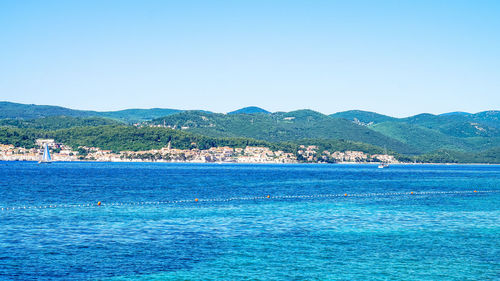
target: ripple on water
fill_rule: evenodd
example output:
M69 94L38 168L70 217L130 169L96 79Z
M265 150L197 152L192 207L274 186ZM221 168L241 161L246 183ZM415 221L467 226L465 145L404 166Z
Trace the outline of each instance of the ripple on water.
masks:
M343 197L325 198L272 198L268 200L239 200L227 202L192 202L180 204L133 205L74 208L57 208L0 212L0 279L78 280L89 279L132 280L260 279L271 280L309 279L484 280L497 279L500 253L500 193L477 194L434 194L406 196ZM484 190L497 190L500 185L500 166L398 166L386 173L369 166L311 165L207 165L103 163L60 163L45 169L38 165L27 163L1 163L0 182L0 206L67 204L78 202L151 202L165 200L203 198L220 198L277 195L348 194L421 191L469 191L479 187Z

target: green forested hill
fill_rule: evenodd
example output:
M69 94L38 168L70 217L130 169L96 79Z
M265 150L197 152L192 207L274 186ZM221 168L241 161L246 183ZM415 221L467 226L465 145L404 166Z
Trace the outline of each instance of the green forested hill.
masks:
M404 124L408 124L435 130L447 135L458 137L476 137L480 136L487 137L495 137L500 136L500 111L485 111L474 114L462 113L455 113L436 115L425 113L403 118L396 118L371 112L356 110L353 110L331 114L330 117L346 119L355 122L357 120L365 125L370 126L386 122L396 122Z
M16 119L31 119L52 116L60 116L83 117L88 117L92 116L91 112L87 111L75 110L67 108L56 106L45 105L23 104L1 101L0 102L0 119L5 119L9 118Z
M419 162L426 163L483 163L500 164L500 146L498 146L478 153L464 152L449 150L441 150L421 155L416 157L415 160Z
M115 125L111 126L77 127L57 130L46 130L27 128L0 127L0 144L12 144L18 147L30 148L35 146L35 139L40 138L53 138L57 141L70 146L76 149L80 146L97 147L116 151L131 150L143 150L158 149L167 146L169 142L173 148L186 149L194 148L203 149L220 146L240 147L253 146L264 146L276 150L295 153L301 144L308 145L317 145L321 152L325 149L333 151L357 150L372 154L383 152L382 148L363 143L341 140L331 140L309 139L301 140L294 143L286 142L271 142L246 138L229 138L204 136L166 128L152 127L139 128L134 126Z
M264 109L258 107L252 106L243 108L227 113L228 114L255 114L257 113L270 114L270 112Z
M441 162L500 162L500 111L486 111L473 114L460 112L439 115L421 114L404 118L396 118L372 112L354 110L337 113L329 116L310 110L302 110L270 113L258 107L249 107L234 111L229 114L220 114L203 111L183 111L172 109L131 109L108 112L83 111L54 106L26 105L0 101L0 143L11 144L28 147L33 146L36 138L49 137L73 146L84 145L116 150L125 149L135 150L157 148L165 145L165 139L171 137L176 146L189 147L193 141L203 146L233 144L245 142L269 146L296 147L301 144L314 145L330 150L358 150L370 153L380 153L385 146L390 152L399 154L400 158L408 161ZM163 128L149 128L150 125L161 126L165 125L177 130L170 130ZM124 125L139 122L143 128Z
M496 110L492 110L488 111L485 111L470 115L469 118L476 122L490 126L498 128L500 128L500 111Z
M123 123L108 118L94 117L79 117L57 116L52 116L48 117L44 117L35 119L4 119L0 120L0 126L4 126L20 128L30 128L48 130L52 130L76 127L100 126L105 125L118 125Z
M103 111L105 112L92 111L76 110L63 107L46 105L23 104L8 102L0 102L0 119L32 119L57 116L76 117L105 117L129 123L141 122L179 112L182 110L157 108L147 109L130 109L115 111Z
M174 128L209 136L244 137L266 140L272 142L286 141L297 142L304 139L344 140L382 147L386 147L390 150L401 154L414 155L443 151L449 151L478 153L500 146L500 131L495 125L496 112L472 114L453 114L440 116L429 114L422 114L406 118L395 118L370 112L356 111L344 112L333 117L309 110L299 110L285 113L281 112L269 114L211 114L195 111L184 112L153 120L150 124L164 124ZM488 120L490 125L483 124L484 120ZM348 116L351 120L343 118Z
M460 116L467 115L471 115L471 113L459 111L454 111L456 112L451 112L439 114L441 116L452 116L456 115Z
M296 150L296 145L287 143L270 143L265 141L245 138L233 138L211 137L203 136L166 128L148 127L140 128L134 126L120 125L107 125L109 126L78 127L55 130L45 130L29 128L22 128L0 127L0 143L5 144L12 144L19 147L24 147L28 148L35 147L35 140L38 138L52 138L59 142L69 145L75 149L81 146L98 147L102 149L106 149L118 151L125 150L143 150L158 149L166 146L170 142L173 148L185 149L192 148L206 149L219 146L244 147L248 145L255 146L266 146L271 148L284 150L290 152Z
M242 138L219 138L203 136L165 128L152 128L150 127L138 128L134 126L101 126L97 127L75 128L53 131L48 134L60 142L66 143L74 147L83 146L92 146L119 151L122 150L141 150L158 149L164 147L170 142L172 147L182 149L194 148L205 149L218 146L244 147L247 145L263 145L272 147L273 145L268 142ZM279 147L288 150L286 147Z
M400 119L396 122L416 125L427 128L436 130L448 135L458 137L475 137L479 136L488 137L495 137L500 136L500 121L495 122L494 120L482 117L483 113L478 114L464 115L444 115L421 114L410 117Z
M390 137L398 140L417 149L420 153L445 149L474 152L481 151L493 148L499 145L500 135L500 111L487 111L474 114L462 113L455 113L436 115L426 113L404 118L394 118L370 112L360 111L349 111L342 113L331 115L336 118L345 118L354 122L361 121L369 128Z
M242 137L252 138L275 142L280 142L284 141L295 142L302 139L328 139L347 140L366 143L378 146L385 146L390 149L402 153L416 153L413 148L401 142L377 132L344 119L333 118L311 110L299 110L286 113L260 114L209 114L197 111L188 111L153 120L151 124L166 125L174 128L209 136Z
M98 116L110 118L122 121L129 123L134 123L146 121L181 112L181 110L173 109L151 108L153 109L130 109L115 111L99 112L95 112Z
M385 122L398 120L396 118L380 114L373 112L357 110L349 110L351 111L346 111L335 113L330 115L330 117L337 118L341 118L353 121L357 120L363 124L370 125Z
M431 129L417 125L400 122L384 122L370 127L374 130L396 139L413 147L416 148L419 153L425 153L442 149L446 149L460 151L467 151L476 152L491 148L500 144L500 137L457 137L453 135L446 134L437 130Z

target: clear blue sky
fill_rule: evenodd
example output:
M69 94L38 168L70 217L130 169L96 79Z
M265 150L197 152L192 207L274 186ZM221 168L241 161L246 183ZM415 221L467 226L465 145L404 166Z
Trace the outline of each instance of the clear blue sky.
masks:
M352 109L368 110L395 116L406 116L421 112L440 113L454 111L474 112L491 109L500 109L500 1L404 1L172 1L0 1L0 100L27 103L60 105L78 109L107 110L154 107L188 109L201 109L224 112L251 105L259 106L271 111L288 111L307 107L327 114Z

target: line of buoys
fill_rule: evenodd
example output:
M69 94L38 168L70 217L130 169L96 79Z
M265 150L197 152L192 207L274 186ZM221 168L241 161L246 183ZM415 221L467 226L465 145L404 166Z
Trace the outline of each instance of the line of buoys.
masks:
M267 196L246 197L214 198L187 200L155 201L129 202L124 203L122 202L104 203L100 201L96 203L78 204L64 204L56 205L52 204L40 206L29 206L7 207L0 207L0 211L22 210L36 209L59 208L95 207L96 206L122 206L145 205L175 204L179 204L193 202L223 202L240 201L257 200L270 199L272 195L265 195ZM444 191L400 192L378 193L370 193L350 194L346 193L340 194L293 195L280 195L272 196L273 199L306 199L323 198L346 197L370 197L393 196L424 195L451 194L482 193L491 193L500 192L500 190L486 190L480 191L476 190L470 191Z

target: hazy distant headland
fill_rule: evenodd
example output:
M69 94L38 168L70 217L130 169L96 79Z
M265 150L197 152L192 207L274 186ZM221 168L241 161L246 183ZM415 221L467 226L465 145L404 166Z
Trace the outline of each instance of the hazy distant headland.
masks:
M258 107L247 107L224 114L200 110L156 109L130 109L106 112L77 110L56 106L23 104L0 101L0 142L2 146L0 159L11 160L30 160L39 157L40 139L51 139L52 153L64 160L141 161L238 162L292 163L297 162L370 162L465 163L500 163L500 111L494 110L476 113L454 112L439 115L421 114L404 118L397 118L372 112L353 110L326 115L312 110L299 110L288 112L271 112Z

